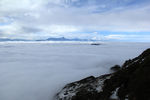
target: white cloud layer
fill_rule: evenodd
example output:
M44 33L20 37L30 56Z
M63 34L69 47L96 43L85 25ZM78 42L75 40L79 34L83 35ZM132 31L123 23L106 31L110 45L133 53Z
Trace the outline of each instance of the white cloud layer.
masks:
M78 32L99 31L110 31L131 32L150 32L150 3L141 5L141 7L137 6L130 6L114 7L114 8L110 10L105 10L106 6L105 4L97 5L93 2L88 2L88 5L83 6L79 7L72 6L71 3L80 3L79 0L1 0L0 3L0 35L2 32L4 37L15 38L28 38L32 39L48 37L53 36L69 36L69 34L77 33ZM94 13L99 10L103 10L100 12ZM81 35L85 35L86 38L86 34L79 34ZM102 36L100 35L98 34L98 36Z
M57 44L43 43L8 43L0 43L0 96L0 100L53 100L54 95L60 91L66 84L79 80L91 75L98 76L108 73L110 67L116 64L122 65L125 60L133 58L137 56L146 49L150 47L150 43L106 43L99 46L94 46L85 44L80 44L74 45L70 43L68 44L63 44L55 43Z

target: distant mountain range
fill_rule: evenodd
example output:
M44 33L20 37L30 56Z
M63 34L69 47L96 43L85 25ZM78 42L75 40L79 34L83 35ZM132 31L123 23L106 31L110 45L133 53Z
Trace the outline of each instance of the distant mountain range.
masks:
M0 42L7 41L95 41L97 40L88 39L84 39L74 38L70 39L63 37L58 38L50 37L52 38L45 39L33 40L19 39L14 39L4 38L0 38Z
M35 40L38 41L94 41L96 40L88 39L83 39L75 38L69 39L64 37L56 38L52 38L54 37L50 38L43 40L44 39L40 40Z

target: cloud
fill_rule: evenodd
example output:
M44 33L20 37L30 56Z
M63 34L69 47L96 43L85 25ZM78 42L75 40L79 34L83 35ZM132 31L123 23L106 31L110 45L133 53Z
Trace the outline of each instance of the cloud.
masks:
M38 28L30 27L22 27L22 30L26 33L33 33L31 32L35 33L43 31Z
M11 34L13 34L13 37L39 38L43 37L58 36L70 36L70 34L75 34L71 36L75 36L79 35L80 36L85 35L86 38L86 34L82 34L90 31L91 33L97 31L102 31L125 32L150 32L150 3L146 0L136 0L138 1L132 0L124 0L120 2L119 0L111 0L113 1L108 0L104 1L100 0L84 0L86 1L80 0L25 0L21 0L23 1L17 0L1 0L0 3L0 23L4 23L0 25L0 29L6 37ZM81 34L76 34L80 32Z
M123 35L113 34L111 35L109 35L105 36L105 39L108 40L117 40L121 41L119 40L123 41L127 41L131 42L135 41L142 42L150 42L150 35L135 35L133 34L129 35L121 34Z

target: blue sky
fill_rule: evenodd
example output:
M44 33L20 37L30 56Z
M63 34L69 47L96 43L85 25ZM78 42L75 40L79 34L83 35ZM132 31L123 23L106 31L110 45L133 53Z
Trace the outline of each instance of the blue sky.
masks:
M133 41L146 42L150 42L150 0L0 0L0 38L7 38L38 39L42 39L52 37L80 38L92 39L116 41Z

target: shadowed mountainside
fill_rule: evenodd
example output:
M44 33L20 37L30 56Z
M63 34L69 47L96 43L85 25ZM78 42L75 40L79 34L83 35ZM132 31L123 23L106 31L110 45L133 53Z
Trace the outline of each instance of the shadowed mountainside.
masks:
M137 57L131 60L127 60L121 67L118 65L113 66L111 69L112 71L113 69L113 73L97 77L91 76L86 78L79 81L68 84L57 94L55 98L58 100L150 100L150 49L147 49L147 50Z

